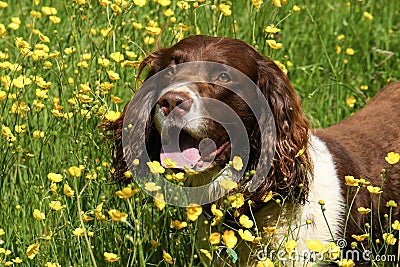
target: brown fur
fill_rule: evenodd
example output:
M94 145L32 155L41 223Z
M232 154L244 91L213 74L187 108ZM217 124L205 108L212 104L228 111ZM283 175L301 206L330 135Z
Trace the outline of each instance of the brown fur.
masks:
M262 199L267 192L272 191L291 198L292 203L303 203L307 201L308 181L313 178L312 165L307 148L302 156L296 156L300 150L307 147L311 131L294 90L287 77L274 62L261 56L256 50L242 41L223 37L191 36L171 47L158 50L144 59L139 69L140 74L146 66L150 66L146 79L173 64L195 61L207 61L225 64L237 69L249 77L260 89L268 102L274 116L276 129L275 155L269 174L263 178L263 183L256 191L248 195L256 205L262 205ZM339 179L341 179L343 196L346 200L347 187L344 183L344 175L350 175L368 180L375 186L380 186L382 182L381 169L385 168L386 179L381 197L369 194L367 190L360 190L352 209L346 236L351 241L350 234L361 234L360 226L364 224L363 217L357 211L357 207L370 207L372 201L374 210L373 229L374 237L379 238L378 233L383 233L379 226L386 221L383 214L388 213L388 208L384 206L388 200L395 200L400 205L400 172L398 166L390 166L384 159L388 152L400 152L400 83L394 83L385 88L360 111L330 128L311 132L324 141L333 157ZM127 168L122 150L121 135L124 116L127 112L134 112L143 117L139 107L134 107L129 110L125 109L120 119L105 126L112 133L112 137L115 141L115 153L114 157L115 177L120 180ZM265 155L268 153L259 147L261 133L258 125L266 121L253 122L254 117L248 115L247 129L251 143L249 171L259 164L266 164ZM144 138L152 160L159 160L157 154L160 150L159 137L149 117L146 127L146 131L138 134L139 138ZM246 118L246 107L240 106L241 101L227 101L242 118ZM131 151L139 158L143 152L141 148L132 143ZM221 97L208 87L204 87L203 93L210 97ZM393 217L399 219L399 207L393 209ZM226 163L227 157L220 161L221 169ZM148 97L156 97L149 92Z
M400 173L398 165L390 165L384 160L388 152L400 152L400 111L399 107L400 99L400 82L389 85L384 88L361 110L341 122L326 129L315 130L315 135L325 142L333 156L336 165L339 178L344 179L344 176L351 175L357 178L363 178L375 186L380 186L383 184L382 179L382 169L386 169L385 173L386 179L383 186L383 192L381 197L369 194L367 190L361 190L355 200L351 213L352 219L349 220L348 230L345 237L350 237L352 233L358 234L362 233L359 226L363 226L368 221L363 221L363 217L357 211L357 207L370 207L372 200L374 216L372 224L374 237L378 239L381 232L380 225L385 223L384 214L389 214L389 209L385 206L388 200L393 200L400 204ZM400 205L393 209L393 218L400 218ZM347 186L343 182L342 192L345 197L347 193Z

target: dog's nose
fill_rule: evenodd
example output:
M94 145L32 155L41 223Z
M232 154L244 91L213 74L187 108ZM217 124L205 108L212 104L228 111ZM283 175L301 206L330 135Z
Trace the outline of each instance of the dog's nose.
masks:
M192 104L192 99L186 94L182 92L179 92L169 91L160 98L157 103L160 107L166 117L168 115L174 110L174 115L177 115L182 116L187 113L190 109Z

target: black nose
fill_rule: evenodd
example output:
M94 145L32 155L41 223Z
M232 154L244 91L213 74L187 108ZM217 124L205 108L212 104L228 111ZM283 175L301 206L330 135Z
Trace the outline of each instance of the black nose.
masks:
M168 115L174 110L174 115L182 116L186 114L190 109L192 104L192 100L187 94L183 92L179 92L169 91L160 98L157 103L162 111L166 116Z

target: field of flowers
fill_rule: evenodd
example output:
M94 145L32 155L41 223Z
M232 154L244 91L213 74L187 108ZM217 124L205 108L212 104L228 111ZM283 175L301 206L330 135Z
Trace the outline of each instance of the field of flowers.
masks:
M0 151L0 266L154 266L208 266L205 259L215 257L216 250L222 243L233 248L238 233L222 231L210 237L211 250L195 246L197 219L202 208L194 206L187 209L172 207L141 192L135 184L118 184L110 179L113 170L111 146L99 124L118 119L122 109L141 83L136 79L137 68L142 58L159 47L169 46L188 35L204 34L239 38L256 47L262 54L275 60L284 68L302 99L307 114L315 127L326 127L344 118L360 108L383 86L400 78L400 10L398 1L372 0L343 1L277 0L228 1L220 0L187 1L169 0L33 0L29 1L0 0ZM270 259L259 266L273 266ZM230 256L232 260L237 256L232 249ZM214 216L223 211L216 209Z

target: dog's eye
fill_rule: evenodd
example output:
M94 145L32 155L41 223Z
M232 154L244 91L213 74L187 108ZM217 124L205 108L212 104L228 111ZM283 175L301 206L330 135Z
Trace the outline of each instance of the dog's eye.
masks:
M226 83L231 81L231 78L229 74L225 72L221 73L217 78L217 80L221 82Z
M175 73L175 69L172 67L168 67L166 70L166 75L169 76L173 76Z

